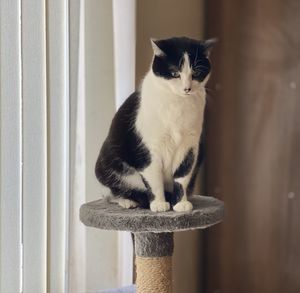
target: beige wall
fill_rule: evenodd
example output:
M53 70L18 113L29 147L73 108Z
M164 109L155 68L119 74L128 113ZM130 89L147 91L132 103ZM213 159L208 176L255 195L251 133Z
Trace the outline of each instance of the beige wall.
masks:
M139 85L141 79L149 68L152 57L152 50L149 38L162 38L176 36L186 36L201 39L203 35L203 0L150 0L141 0L137 2L137 44L136 77L137 85ZM185 292L194 293L200 293L201 281L201 236L201 232L182 232L175 235L174 276L174 293L181 293Z

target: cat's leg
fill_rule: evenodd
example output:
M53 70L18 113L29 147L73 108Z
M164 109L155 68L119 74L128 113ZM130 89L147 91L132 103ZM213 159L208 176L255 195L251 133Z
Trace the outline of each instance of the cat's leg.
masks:
M164 193L164 188L162 168L161 162L160 164L159 161L154 159L148 167L141 172L144 179L144 182L150 191L151 189L152 196L150 204L150 207L151 211L156 212L164 212L169 210L170 208L170 203L166 201Z
M175 168L173 177L174 177L173 203L174 204L173 209L178 212L189 211L193 209L192 203L188 201L187 194L187 189L193 174L193 170L196 164L196 157L197 147L188 147L182 146L178 151L175 157L175 165L174 163Z

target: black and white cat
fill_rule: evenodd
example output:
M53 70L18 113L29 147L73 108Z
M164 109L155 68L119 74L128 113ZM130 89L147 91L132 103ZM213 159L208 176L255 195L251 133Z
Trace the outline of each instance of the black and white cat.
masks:
M151 40L154 53L152 64L142 83L141 89L130 95L117 112L112 121L109 133L102 147L96 164L95 171L97 177L100 182L110 189L112 201L117 203L125 208L133 208L138 206L150 209L155 212L168 211L172 205L175 211L191 211L193 207L188 200L188 196L192 191L201 155L199 144L202 131L203 117L206 97L205 86L209 76L211 66L208 57L209 50L216 40L199 41L183 37L158 40Z

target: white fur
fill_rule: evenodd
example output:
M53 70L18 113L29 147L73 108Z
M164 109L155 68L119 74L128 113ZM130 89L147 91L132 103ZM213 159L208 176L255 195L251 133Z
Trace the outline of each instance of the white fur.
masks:
M120 197L118 198L119 197L114 197L110 199L110 202L119 204L122 207L128 209L132 208L136 208L138 205L139 204L134 201Z
M137 189L145 190L146 188L139 173L137 172L134 173L134 174L122 176L121 178L125 184L126 183L129 187L139 188Z
M158 56L163 56L166 54L156 45L155 40L156 39L151 39L151 44L155 55Z
M173 208L175 211L180 212L187 212L192 211L193 207L193 206L189 201L183 200L185 201L181 201L176 204Z
M155 76L151 69L147 74L142 84L141 93L141 102L136 121L136 128L143 138L143 142L150 151L152 159L150 165L141 173L148 182L154 194L155 198L149 207L154 211L167 211L170 207L164 197L164 188L171 189L173 182L173 174L184 158L190 148L193 148L196 156L198 152L198 145L202 129L203 115L205 103L205 91L204 87L205 81L202 84L192 79L192 71L190 67L190 61L187 52L183 57L183 64L181 68L180 77L169 80ZM192 209L192 205L187 200L185 192L181 202L173 208L177 211L187 211ZM190 174L183 178L179 178L175 180L181 183L185 191L190 179L192 171ZM187 86L192 88L187 95L184 90Z
M184 93L185 93L185 89L192 88L192 70L190 65L190 61L189 58L188 53L184 53L184 59L182 68L180 73L180 77L182 81L182 84Z
M150 207L151 211L156 212L164 212L170 210L170 205L169 203L164 201L155 200L151 202Z

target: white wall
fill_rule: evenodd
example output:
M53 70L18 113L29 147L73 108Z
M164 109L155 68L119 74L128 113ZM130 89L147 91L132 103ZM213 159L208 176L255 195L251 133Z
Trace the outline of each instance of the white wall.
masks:
M101 195L101 188L94 174L94 166L101 146L107 134L110 123L115 111L114 86L113 40L112 0L89 0L85 1L86 17L86 112L86 200L89 201L99 199ZM118 277L117 263L118 259L117 251L118 235L116 232L111 232L101 231L97 229L87 228L87 240L86 244L87 256L87 267L86 271L87 283L87 292L94 292L104 288L117 287Z

